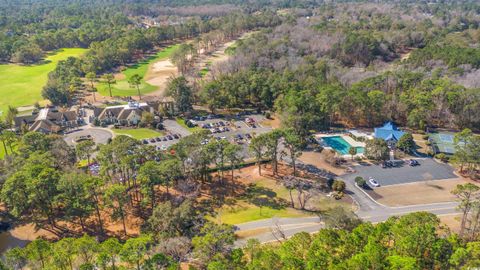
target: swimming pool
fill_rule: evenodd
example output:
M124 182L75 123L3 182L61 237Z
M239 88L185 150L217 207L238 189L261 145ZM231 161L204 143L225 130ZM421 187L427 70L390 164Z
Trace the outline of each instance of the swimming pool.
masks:
M330 137L323 137L322 140L329 146L339 153L343 155L344 155L348 154L349 150L352 146L340 136L332 136ZM355 147L357 150L357 154L365 153L364 152L364 147Z

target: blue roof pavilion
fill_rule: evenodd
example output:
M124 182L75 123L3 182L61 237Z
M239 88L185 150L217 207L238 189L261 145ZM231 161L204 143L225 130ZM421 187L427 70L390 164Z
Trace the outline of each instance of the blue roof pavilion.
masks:
M395 141L397 142L405 133L397 128L397 127L394 123L390 122L386 122L382 127L376 128L375 127L374 137L376 138L380 138L386 141Z

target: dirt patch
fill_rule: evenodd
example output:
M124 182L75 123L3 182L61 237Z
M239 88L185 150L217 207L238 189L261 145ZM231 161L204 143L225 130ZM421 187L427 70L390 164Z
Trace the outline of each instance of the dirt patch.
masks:
M467 180L458 178L459 179L453 179L428 181L399 185L395 185L376 188L370 192L373 196L372 197L382 204L390 206L401 206L421 204L435 203L452 201L456 199L454 195L450 192L459 184L464 184L468 182Z
M257 228L259 229L255 229L243 231L239 231L234 234L240 239L243 239L248 238L262 234L270 232L272 230L269 228Z
M34 224L25 224L27 225L18 226L9 231L13 237L25 241L32 241L38 238L52 239L56 239L57 237L56 235L46 230L42 229L36 229Z
M417 146L417 152L423 153L425 154L429 152L430 147L426 144L428 142L422 138L425 135L419 134L413 133L415 134L412 134L414 141Z
M277 129L281 127L281 122L280 118L275 115L274 115L272 119L266 119L259 124L270 127L274 129Z
M299 159L299 160L307 164L310 164L315 166L319 168L325 169L332 172L337 175L340 175L345 173L345 169L340 167L335 167L333 166L325 160L325 155L321 152L317 152L310 151L306 152L302 152L302 154Z
M445 215L439 216L441 223L442 224L446 225L452 232L459 233L460 229L460 221L461 215L459 214L453 214L449 215Z

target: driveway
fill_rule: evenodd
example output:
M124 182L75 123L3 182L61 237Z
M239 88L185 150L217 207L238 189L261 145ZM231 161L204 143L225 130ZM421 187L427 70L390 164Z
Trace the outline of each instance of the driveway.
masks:
M112 132L106 129L98 128L88 128L87 126L87 128L75 130L70 132L69 133L64 135L64 139L68 145L75 145L75 139L81 136L91 135L93 139L93 141L97 144L106 144L110 138L114 137L113 136Z
M346 180L353 181L355 177L360 176L366 179L373 177L383 186L402 184L422 181L446 179L458 177L453 173L453 168L447 164L439 163L430 158L426 158L424 159L417 159L420 164L419 166L412 167L407 164L404 164L399 167L393 168L383 168L379 165L363 165L355 166L356 173L345 175L341 177Z

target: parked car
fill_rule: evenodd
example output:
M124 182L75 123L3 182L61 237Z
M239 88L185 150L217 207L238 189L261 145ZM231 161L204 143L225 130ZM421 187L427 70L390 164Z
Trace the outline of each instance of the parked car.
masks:
M167 137L163 137L162 140L163 141L167 141L168 140Z
M179 139L179 135L177 134L173 134L173 136L175 139Z
M379 187L380 185L374 178L370 177L369 179L369 183L373 186L375 187Z
M148 140L144 139L143 141L142 139L143 144L148 144Z
M244 135L246 136L245 137L248 139L252 139L252 136L248 133Z
M168 140L173 140L173 137L170 135L167 136Z
M161 137L159 137L155 138L156 141L159 142L162 140Z
M421 164L416 160L412 159L411 158L408 162L409 165L413 167L414 166L418 166Z
M155 143L157 141L153 138L149 140L151 144L152 143Z
M245 122L248 123L253 123L256 121L252 118L248 117L246 119L245 117Z

